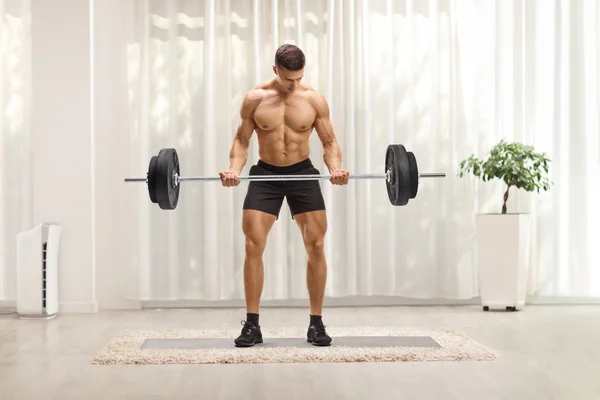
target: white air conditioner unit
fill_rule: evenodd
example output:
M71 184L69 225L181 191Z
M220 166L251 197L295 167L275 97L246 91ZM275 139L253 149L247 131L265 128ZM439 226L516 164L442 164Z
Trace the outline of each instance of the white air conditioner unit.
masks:
M54 318L58 312L58 257L61 226L56 224L41 223L28 230L17 234L17 312L21 318Z

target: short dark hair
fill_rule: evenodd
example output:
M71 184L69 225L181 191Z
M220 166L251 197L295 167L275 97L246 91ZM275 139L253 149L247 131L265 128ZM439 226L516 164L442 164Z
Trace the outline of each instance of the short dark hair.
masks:
M294 45L290 44L284 44L277 49L275 56L275 65L279 67L280 66L284 68L292 71L296 71L302 69L305 65L305 56L301 49Z

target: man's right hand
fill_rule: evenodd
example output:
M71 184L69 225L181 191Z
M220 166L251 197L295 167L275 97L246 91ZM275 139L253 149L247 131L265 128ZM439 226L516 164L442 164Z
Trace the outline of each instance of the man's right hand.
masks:
M220 172L219 174L221 178L222 186L229 187L231 187L236 186L240 184L240 182L238 178L239 174L238 172L229 170L230 171Z

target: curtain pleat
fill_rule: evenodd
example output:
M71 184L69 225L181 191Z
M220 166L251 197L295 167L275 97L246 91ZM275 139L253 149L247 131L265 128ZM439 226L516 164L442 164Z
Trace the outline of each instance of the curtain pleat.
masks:
M184 175L214 175L228 167L228 154L238 122L242 95L273 75L271 68L276 47L287 42L299 45L307 55L305 81L327 97L335 130L343 149L343 165L353 173L383 171L386 145L400 142L416 154L421 172L446 172L446 179L422 179L418 196L405 207L390 206L383 182L358 180L341 189L322 181L329 219L325 248L328 265L327 297L383 295L428 299L435 298L468 299L478 295L474 214L500 211L504 185L456 178L457 164L472 153L483 155L501 138L532 144L552 157L553 191L537 194L511 192L509 211L531 213L534 219L529 294L588 296L599 294L598 272L592 267L600 258L593 236L600 229L592 222L599 196L598 91L598 6L594 1L572 2L559 0L550 2L428 0L328 1L305 0L235 1L137 0L139 13L132 20L131 58L129 69L139 72L130 76L132 137L146 144L136 157L140 166L162 147L177 147ZM130 296L144 300L218 300L243 299L244 240L241 229L241 208L247 184L228 190L215 183L185 184L176 213L164 213L153 207L139 208L139 253L142 261ZM306 299L306 257L299 231L285 204L267 242L263 299ZM313 163L326 174L321 143L314 133L310 139ZM255 136L244 173L258 160Z

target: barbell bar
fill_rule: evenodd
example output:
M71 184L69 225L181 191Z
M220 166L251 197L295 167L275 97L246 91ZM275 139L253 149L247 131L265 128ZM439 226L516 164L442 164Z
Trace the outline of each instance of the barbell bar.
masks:
M254 175L252 176L238 176L238 180L243 181L243 180L252 181L282 181L305 180L327 180L331 178L331 175ZM182 177L176 176L176 183L190 181L212 181L221 180L220 176L183 177ZM362 174L350 175L348 179L373 179L386 178L388 174L384 173L378 174ZM146 182L148 178L126 178L125 182Z
M405 147L400 144L390 144L387 148L385 158L385 173L375 173L349 174L348 179L385 179L388 196L391 204L395 206L403 206L416 197L420 178L444 178L446 173L419 173L414 153L406 151ZM172 148L165 148L160 150L157 156L153 156L150 161L146 178L125 178L125 182L145 182L152 202L157 203L161 209L170 210L175 209L178 203L180 187L180 182L203 181L221 181L221 176L184 177L180 175L179 157L176 150ZM325 180L331 179L331 175L309 174L311 175L253 175L239 176L237 180L254 182L259 181L292 181Z
M254 176L238 176L237 180L258 181L279 181L328 180L333 176L329 175L263 175L265 176L256 175ZM347 179L388 179L389 173L373 173L369 174L357 174L349 175ZM217 176L185 177L176 176L176 182L197 181L212 181L221 180L221 177ZM445 173L420 173L419 178L445 177ZM147 178L125 178L125 182L147 182Z

